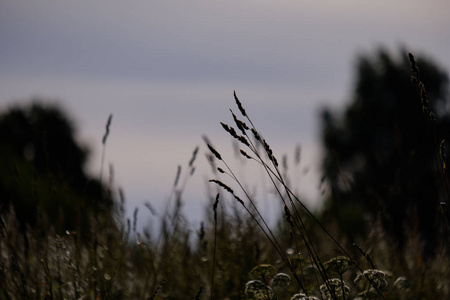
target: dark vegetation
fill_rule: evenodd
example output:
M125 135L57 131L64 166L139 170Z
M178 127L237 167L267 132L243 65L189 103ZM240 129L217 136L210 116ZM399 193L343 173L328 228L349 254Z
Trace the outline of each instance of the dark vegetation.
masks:
M449 103L448 78L445 72L429 60L424 59L416 61L421 70L417 74L413 71L413 76L422 82L426 88L426 95L422 93L416 82L411 83L411 63L403 50L395 60L385 51L381 50L373 57L362 57L357 66L357 79L351 101L342 114L324 110L322 114L323 126L323 142L325 150L324 170L332 190L332 196L328 201L329 217L337 217L340 225L350 237L366 234L365 224L373 224L378 218L400 251L405 247L406 233L418 229L424 247L423 251L427 257L436 255L443 222L440 203L446 200L448 190L447 177L442 168L442 161L439 154L440 146L445 147L450 138L450 113L447 108Z
M112 212L113 204L110 192L101 185L99 180L90 177L83 171L88 155L88 149L79 145L75 139L75 130L72 123L60 108L52 106L48 107L36 101L28 107L12 107L0 116L0 184L0 203L2 211L8 211L12 205L22 231L26 230L27 225L33 227L37 224L38 215L45 216L46 220L59 234L67 230L76 230L85 232L89 226L90 217L96 212L105 216Z
M165 212L156 212L149 202L144 205L160 221L160 232L136 228L137 208L132 220L124 220L125 197L123 191L86 175L82 169L89 153L75 141L74 127L60 109L38 105L12 108L0 116L1 163L0 180L1 212L0 233L0 298L5 299L445 299L450 296L448 238L446 147L445 139L449 133L447 77L431 60L420 60L401 52L399 58L392 57L384 50L371 57L363 57L359 60L355 93L344 113L323 110L324 178L330 190L320 211L312 213L293 192L295 184L286 174L288 158L279 161L275 151L250 118L251 108L247 112L235 93L236 108L231 112L230 123L220 123L225 131L237 141L241 158L258 165L273 185L282 213L278 225L272 228L266 224L252 193L229 166L228 158L206 138L206 155L213 171L208 190L210 205L205 208L205 221L193 232L182 212L183 189L194 172L199 148L194 150L191 160L179 170ZM109 117L102 143L106 147L111 121Z

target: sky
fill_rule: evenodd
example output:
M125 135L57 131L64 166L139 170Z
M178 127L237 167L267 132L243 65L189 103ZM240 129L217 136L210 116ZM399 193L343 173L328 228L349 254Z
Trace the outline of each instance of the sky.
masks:
M273 211L278 204L267 197L268 188L259 171L249 164L235 158L230 137L222 129L219 122L233 124L229 109L237 110L232 96L235 91L258 129L272 147L276 156L288 155L288 161L292 162L296 145L302 145L301 164L290 172L293 188L308 205L315 208L320 202L320 133L319 110L324 107L342 110L351 95L355 63L359 55L373 54L381 46L396 54L401 46L417 55L430 56L446 70L450 70L450 2L446 0L423 1L411 0L370 1L352 0L332 1L304 0L244 0L136 1L102 0L52 1L0 0L0 110L19 103L28 103L35 98L58 104L68 111L76 125L79 140L93 150L87 170L97 177L101 171L102 138L109 113L114 115L106 147L105 165L113 165L115 187L124 189L129 217L137 206L141 224L156 222L143 205L147 200L161 213L169 199L178 165L185 172L195 146L200 146L194 175L189 177L183 196L185 212L195 227L203 217L205 206L211 204L207 194L207 180L213 177L205 158L207 150L201 136L206 135L254 192L266 211Z

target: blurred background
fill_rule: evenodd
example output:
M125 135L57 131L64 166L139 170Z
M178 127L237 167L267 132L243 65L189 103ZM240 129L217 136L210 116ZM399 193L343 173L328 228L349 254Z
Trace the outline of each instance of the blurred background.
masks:
M146 201L161 212L171 192L178 166L185 172L195 147L199 146L195 174L189 178L183 197L185 212L196 227L204 212L204 207L210 200L206 194L207 179L212 178L211 169L205 158L207 151L202 136L206 135L214 146L239 170L244 182L259 183L257 172L246 173L234 156L231 140L218 122L232 123L229 107L236 111L233 95L234 89L254 123L272 147L276 156L286 155L293 161L297 145L301 145L301 163L292 175L295 180L292 184L304 201L314 208L321 203L320 172L321 151L319 111L326 106L331 110L341 110L347 103L356 79L353 71L359 56L372 54L382 46L396 58L400 47L417 55L433 57L443 70L450 70L450 20L448 16L450 4L447 0L423 1L400 0L375 2L346 0L337 2L305 1L115 1L86 1L66 2L45 0L34 2L2 0L0 4L0 110L4 112L18 104L29 104L39 99L40 103L56 104L64 110L73 122L77 141L91 150L84 170L91 176L99 178L101 170L102 141L108 116L113 115L105 155L104 179L109 177L109 165L114 169L114 185L123 189L126 200L127 217L131 217L135 207L142 207ZM140 210L139 227L151 222L151 213ZM258 191L265 212L271 211L271 203L264 203L265 191Z

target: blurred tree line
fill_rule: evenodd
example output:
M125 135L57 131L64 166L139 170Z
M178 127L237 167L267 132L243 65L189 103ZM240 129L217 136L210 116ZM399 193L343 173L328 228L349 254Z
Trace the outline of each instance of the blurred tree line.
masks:
M431 59L419 58L416 63L419 69L419 79L425 86L427 99L423 99L410 79L413 74L407 52L402 50L395 56L382 48L374 55L362 56L358 59L353 93L344 111L323 110L321 116L324 153L323 170L332 192L326 203L324 216L335 218L342 229L352 238L366 234L375 220L380 220L399 250L404 249L406 236L415 230L419 233L425 257L432 255L437 251L436 246L443 233L443 225L447 221L442 212L445 206L447 188L447 179L443 174L441 158L439 154L441 142L445 139L450 142L450 124L448 82L448 75Z
M102 185L100 181L87 175L84 169L89 153L88 149L77 142L75 136L75 129L73 123L63 110L54 105L45 105L38 101L34 101L29 105L11 107L0 114L0 205L2 214L13 208L23 232L29 226L41 225L46 224L52 227L58 232L69 230L87 232L93 218L100 218L112 219L113 202L111 193Z
M404 247L407 233L417 231L421 238L424 254L428 256L433 255L442 236L446 219L443 213L446 209L447 179L443 174L439 152L442 140L450 141L450 115L448 109L448 75L430 59L417 59L417 65L420 69L419 79L426 87L428 103L424 103L411 80L411 63L405 50L393 55L382 49L372 55L362 56L358 58L353 94L344 111L323 110L321 116L324 153L323 170L332 192L326 201L322 216L324 220L334 219L350 240L365 236L373 223L379 219L400 250ZM87 175L83 169L90 152L76 141L74 126L69 117L59 108L34 102L30 105L12 107L0 114L0 207L2 214L13 208L23 229L28 225L34 226L42 218L58 231L73 230L87 232L92 219L100 217L113 221L113 195L99 180ZM435 120L430 120L429 111L435 112Z

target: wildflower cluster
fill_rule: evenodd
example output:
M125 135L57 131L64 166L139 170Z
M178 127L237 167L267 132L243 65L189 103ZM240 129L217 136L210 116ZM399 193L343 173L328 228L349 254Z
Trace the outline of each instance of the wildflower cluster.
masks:
M359 282L362 278L367 278L372 286L373 286L377 289L383 289L388 286L388 282L386 278L387 276L385 272L379 270L373 269L364 270L362 274L358 274L354 281L355 283Z
M350 288L344 284L346 283L337 278L335 278L327 280L326 284L324 284L320 286L320 290L322 295L322 298L329 300L334 299L349 299L350 293Z
M306 295L302 293L300 293L293 295L293 297L289 300L319 300L319 298L312 296L306 296Z
M248 282L247 282L245 290L246 295L251 299L258 300L269 299L273 299L273 292L271 288L259 280L252 280Z
M273 266L269 264L261 264L254 268L249 272L249 277L250 281L247 282L245 292L248 298L257 300L258 299L275 299L275 293L284 293L289 286L291 282L290 278L287 274L283 273L277 273L277 269ZM269 282L271 283L269 287Z
M339 256L334 258L333 258L325 263L324 266L326 271L329 271L336 274L340 274L340 275L346 272L349 268L355 264L355 262L349 258L345 256Z

